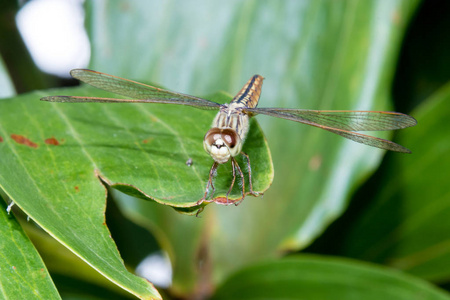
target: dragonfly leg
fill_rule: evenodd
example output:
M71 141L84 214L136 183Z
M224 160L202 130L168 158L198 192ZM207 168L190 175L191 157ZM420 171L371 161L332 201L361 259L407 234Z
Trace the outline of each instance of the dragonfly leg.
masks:
M236 169L237 169L241 178L242 182L242 195L241 199L236 200L234 203L236 206L240 204L243 200L245 197L245 181L244 172L243 174L242 170L237 162L234 158L233 159L235 162Z
M205 201L206 201L210 188L213 190L211 196L213 196L215 192L215 188L213 183L213 179L215 175L216 169L217 171L218 163L216 162L214 162L211 168L209 173L209 177L207 182L205 192L203 198L198 201L197 204L198 205ZM212 201L208 201L206 202L210 202Z
M199 217L199 215L204 209L204 207L200 207L197 212L195 216L198 217Z
M205 199L210 187L212 188L212 192L211 196L212 198L215 192L215 188L213 183L213 179L215 175L218 165L218 163L216 162L214 162L210 170L209 177L206 190L205 193Z
M233 178L230 187L226 195L226 202L227 206L229 204L229 200L228 197L230 193L231 192L235 182L236 176L235 169L237 164L234 158L232 156L231 161L232 170Z
M247 161L247 165L249 177L249 182L250 194L257 197L257 196L261 195L261 193L255 192L253 191L252 180L251 174L252 174L251 170L251 166L249 157L246 153L242 152L241 153L242 155L246 157Z

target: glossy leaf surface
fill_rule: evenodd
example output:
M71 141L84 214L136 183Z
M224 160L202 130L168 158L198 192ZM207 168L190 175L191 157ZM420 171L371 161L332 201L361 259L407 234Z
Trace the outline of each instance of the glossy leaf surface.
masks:
M265 79L259 106L314 109L369 110L390 110L389 91L401 37L418 1L257 1L187 2L127 1L125 5L115 5L110 2L93 1L88 3L88 27L93 47L91 69L123 77L157 82L172 90L195 95L207 94L217 90L223 90L234 95L251 75L260 73ZM122 204L122 208L130 218L150 229L169 253L174 267L173 291L183 294L192 292L199 285L207 287L221 281L230 272L259 259L276 256L283 250L296 250L306 246L345 209L347 196L377 165L384 152L349 141L316 128L264 116L257 116L266 135L274 160L275 172L274 183L261 199L248 197L239 207L208 206L200 221L175 214L165 207L127 198ZM207 270L199 269L199 260ZM400 160L405 155L396 154Z
M6 67L1 57L0 58L0 98L4 98L14 96L15 92L13 85L10 78L9 77L6 70Z
M104 220L105 200L105 189L102 185L101 180L122 191L164 204L177 207L193 207L203 196L212 160L202 148L203 134L207 131L215 113L163 105L105 104L80 104L50 103L39 101L43 93L29 94L0 102L0 112L2 141L0 145L0 184L9 197L36 222L53 236L107 277L122 287L139 295L159 295L144 280L127 273L111 239ZM255 190L264 191L270 184L273 177L270 156L263 136L256 122L252 122L252 131L245 149L255 165L253 169L253 185ZM220 169L215 182L217 196L223 196L228 189L231 179L231 170L225 166ZM84 88L58 90L57 94L71 94L101 96L106 93L97 89L84 87ZM230 98L219 94L216 101ZM240 197L238 185L234 190L235 196ZM191 167L185 163L190 157L193 163ZM14 176L7 170L14 170Z
M24 232L17 221L12 215L8 215L6 211L6 205L0 196L0 271L0 294L2 299L61 299L42 260L33 245Z
M280 260L257 264L256 266L249 267L234 274L218 289L217 293L213 299L300 299L343 299L347 300L358 299L376 300L381 299L389 300L450 299L447 293L434 287L425 281L385 268L356 261L327 257L311 256L305 255L288 257Z

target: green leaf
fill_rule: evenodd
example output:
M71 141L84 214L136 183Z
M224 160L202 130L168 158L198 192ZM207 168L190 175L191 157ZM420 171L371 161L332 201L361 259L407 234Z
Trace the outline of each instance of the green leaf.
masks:
M0 98L4 98L13 96L15 93L14 87L6 69L6 67L2 58L0 56Z
M390 110L389 92L401 39L410 18L419 1L373 1L194 1L184 2L128 1L123 5L94 1L88 2L88 28L93 48L90 68L122 77L155 81L173 90L195 95L207 94L220 89L235 95L253 73L266 77L259 106L320 109L361 109ZM127 198L122 204L122 208L130 218L152 230L163 246L170 253L174 270L173 291L180 293L193 292L198 285L216 284L230 272L252 262L277 255L284 250L295 250L305 247L344 211L348 196L377 166L384 152L351 142L316 128L263 116L256 116L266 135L274 159L275 173L274 182L263 198L249 198L237 207L209 206L202 216L202 222L174 214L164 207ZM396 154L397 159L404 159L405 155ZM198 260L205 269L198 269ZM201 275L210 272L212 276Z
M129 293L109 280L99 273L51 236L45 232L33 222L21 222L20 224L41 256L55 283L62 298L66 298L64 293L68 291L61 287L61 278L71 279L69 284L65 279L63 285L72 284L77 290L80 295L87 292L79 286L84 284L94 286L97 292L105 294L106 292L125 295L129 296ZM86 294L91 296L93 294Z
M113 182L120 177L120 182L127 183L130 177L137 176L143 180L147 179L138 170L142 170L151 176L155 170L149 152L161 158L168 154L174 161L181 156L176 152L171 157L169 148L164 147L164 142L172 143L177 140L173 130L155 131L155 127L165 127L156 121L169 117L169 113L163 116L148 114L147 107L123 106L52 104L39 101L39 98L47 94L41 92L23 95L13 99L6 99L0 102L0 135L3 139L0 145L0 185L5 192L16 204L45 230L105 276L123 288L142 298L159 298L158 292L145 280L127 272L104 221L105 199L105 189L97 176ZM141 118L152 124L151 116L155 116L152 129L140 129L146 123L136 122ZM142 140L153 138L159 147L146 148ZM161 174L176 167L169 165L166 170L159 170ZM186 168L184 157L179 164ZM176 190L173 186L168 188L169 192ZM61 92L65 94L72 90L68 89ZM170 182L178 184L175 180L167 179ZM90 95L95 95L95 91L89 91ZM160 187L167 184L161 181ZM198 143L201 150L201 139ZM121 120L121 115L127 117ZM121 177L120 173L127 175Z
M0 294L2 299L61 299L55 287L45 266L36 250L13 215L7 215L5 203L0 196L0 271L0 287L1 292Z
M246 268L234 274L219 287L213 299L294 299L363 299L367 300L374 299L396 300L433 299L450 299L450 295L428 283L408 275L374 265L366 264L356 261L327 257L303 256L293 256L276 261L265 262Z
M137 295L153 297L158 297L158 293L144 281L126 272L104 222L105 192L100 180L119 190L164 204L179 207L193 207L203 197L212 160L204 150L202 145L203 137L214 117L214 112L164 105L106 104L75 104L42 102L38 99L46 93L41 92L20 96L14 99L5 100L0 103L0 134L3 138L0 148L0 182L3 189L16 203L23 210L44 229L112 281ZM244 148L252 158L254 164L252 175L254 190L262 192L267 189L273 177L270 155L262 133L254 120L251 124L252 131ZM216 197L225 195L230 185L231 170L229 165L220 169L215 182ZM57 90L51 93L99 96L107 96L106 92L87 87ZM240 197L239 185L237 185L229 199ZM220 95L211 98L217 101L231 98ZM185 165L189 157L193 162L192 166ZM15 170L13 177L7 170Z
M388 159L379 182L384 187L375 194L373 203L352 227L352 231L344 243L344 254L367 260L382 262L428 280L442 283L450 281L450 245L448 241L448 233L450 229L450 208L449 203L450 195L446 179L450 168L450 141L448 137L450 133L450 126L448 122L450 94L450 83L448 83L416 109L414 114L419 122L416 129L408 133L399 133L397 141L410 145L414 154L402 160Z

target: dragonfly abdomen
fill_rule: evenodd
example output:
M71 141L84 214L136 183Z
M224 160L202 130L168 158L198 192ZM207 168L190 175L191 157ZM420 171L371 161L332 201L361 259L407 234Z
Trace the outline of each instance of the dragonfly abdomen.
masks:
M241 105L246 107L253 108L257 106L260 97L263 80L264 78L259 75L254 75L233 99L231 103L237 103Z

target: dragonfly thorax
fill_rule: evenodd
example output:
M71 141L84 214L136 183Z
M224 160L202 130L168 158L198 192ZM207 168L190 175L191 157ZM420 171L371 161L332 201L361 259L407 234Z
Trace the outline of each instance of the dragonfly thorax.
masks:
M220 164L225 163L232 157L236 156L241 152L242 146L242 141L236 131L230 128L226 128L222 129L217 127L211 129L206 133L203 144L205 151L209 153L214 160Z

